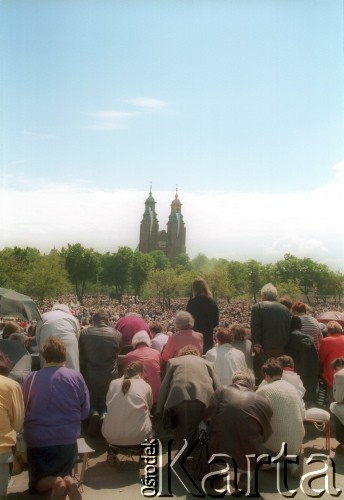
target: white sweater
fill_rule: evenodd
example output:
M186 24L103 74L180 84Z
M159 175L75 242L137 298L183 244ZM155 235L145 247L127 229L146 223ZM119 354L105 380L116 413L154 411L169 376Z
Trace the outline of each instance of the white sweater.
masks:
M287 443L288 454L299 454L305 433L303 422L304 414L304 410L302 406L302 401L295 387L290 383L284 380L280 379L258 388L257 392L268 400L273 410L273 415L271 420L271 424L273 431L271 436L265 443L266 448L277 454L281 449L283 442Z
M123 395L122 388L123 378L113 380L110 384L106 399L107 411L102 427L102 433L109 444L124 446L129 445L137 445L150 435L152 427L150 416L150 412L153 402L152 390L149 384L137 376L130 378L131 385L127 393Z
M304 395L305 393L305 389L302 381L300 377L297 373L293 371L283 370L282 376L282 380L284 380L290 383L296 388L301 399L303 400ZM259 387L263 387L269 383L264 379L261 383Z

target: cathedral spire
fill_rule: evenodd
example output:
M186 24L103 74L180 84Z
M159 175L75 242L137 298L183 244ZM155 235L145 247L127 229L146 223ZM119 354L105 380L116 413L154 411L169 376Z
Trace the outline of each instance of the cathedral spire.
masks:
M176 183L175 195L171 205L171 209L167 224L167 230L159 231L159 226L155 207L156 203L152 193L152 181L150 181L149 190L149 194L145 202L145 208L141 222L140 229L140 234L139 251L146 253L156 250L162 250L168 257L173 266L176 261L176 257L180 254L185 252L185 235L186 231L182 213L181 212L182 204L178 196L178 186Z
M150 188L149 195L145 202L145 208L142 219L140 227L140 237L139 250L143 252L148 252L152 251L156 249L159 231L159 228L157 216L155 209L156 202L152 194L152 183L150 180Z

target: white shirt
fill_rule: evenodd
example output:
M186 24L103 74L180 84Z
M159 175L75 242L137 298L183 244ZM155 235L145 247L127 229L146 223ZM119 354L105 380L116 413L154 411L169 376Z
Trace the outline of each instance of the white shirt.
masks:
M161 354L162 351L164 347L168 340L169 337L170 336L162 332L159 333L158 332L152 340L151 347L155 349Z
M122 389L123 377L113 380L110 384L106 399L107 411L102 427L102 433L108 443L121 446L132 445L137 445L150 435L152 426L150 416L150 409L153 403L152 391L150 385L138 376L130 378L131 385L127 393L123 394Z
M214 364L214 368L219 378L222 385L231 385L233 373L239 370L247 369L247 366L244 354L239 350L231 346L231 344L226 343L215 347L206 352L206 359Z
M53 336L58 337L65 344L67 351L67 356L65 366L72 369L79 371L79 356L78 341L80 334L80 326L78 320L70 313L57 309L44 313L42 316L42 321L37 322L36 333L36 338L37 344L40 348L42 344L48 337ZM44 364L44 359L40 355L40 360L41 368Z

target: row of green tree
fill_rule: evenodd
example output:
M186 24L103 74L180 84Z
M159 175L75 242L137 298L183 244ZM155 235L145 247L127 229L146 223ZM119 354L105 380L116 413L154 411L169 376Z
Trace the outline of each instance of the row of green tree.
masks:
M220 259L210 259L203 254L198 254L193 260L186 254L181 254L177 257L175 266L171 267L168 259L162 251L154 251L147 254L137 251L133 251L128 247L120 247L116 253L101 254L78 243L44 255L37 249L29 247L23 248L4 248L0 253L0 287L10 288L40 300L68 293L75 292L81 304L85 294L107 293L119 300L125 295L158 299L163 308L169 307L171 298L190 295L192 282L195 277L203 276L207 281L215 298L257 299L262 285L272 281L278 288L280 295L287 294L293 298L305 296L310 303L331 298L341 301L344 290L344 275L330 270L327 265L318 263L309 258L299 258L287 253L283 259L273 264L263 264L255 260L243 262Z

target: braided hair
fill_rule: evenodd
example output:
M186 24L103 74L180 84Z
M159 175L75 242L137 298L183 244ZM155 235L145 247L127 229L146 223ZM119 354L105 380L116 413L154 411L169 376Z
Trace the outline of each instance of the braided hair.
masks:
M131 378L137 375L142 375L144 372L144 367L141 361L135 361L130 363L127 367L124 372L124 379L122 385L122 391L124 395L128 392L131 385Z

